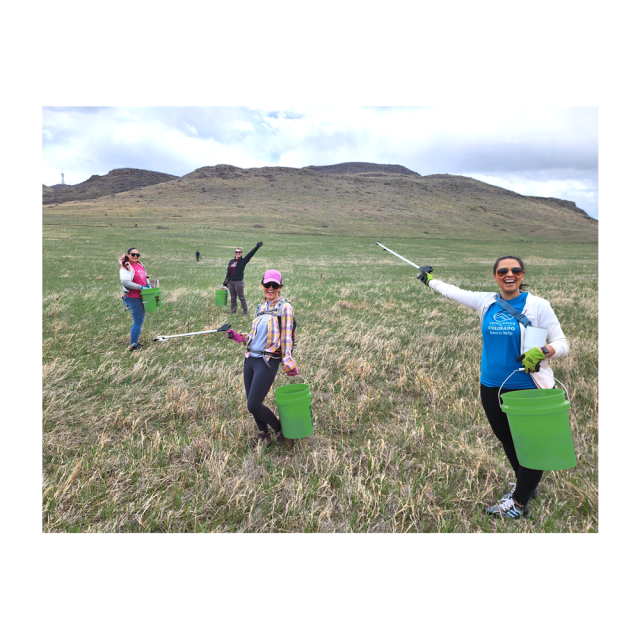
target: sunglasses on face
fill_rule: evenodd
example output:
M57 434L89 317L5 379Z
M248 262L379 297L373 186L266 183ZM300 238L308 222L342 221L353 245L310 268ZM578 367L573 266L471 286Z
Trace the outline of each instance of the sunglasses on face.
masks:
M515 267L510 269L505 268L501 268L497 269L496 273L501 276L506 275L510 270L514 275L518 275L522 273L523 273L523 269L519 267Z
M235 251L235 254L240 254L243 252L239 251Z
M131 256L134 257L140 257L140 255L141 254L133 252L135 253L128 254Z
M263 287L266 289L271 288L275 289L279 289L281 285L275 282L269 282L267 283L263 283Z

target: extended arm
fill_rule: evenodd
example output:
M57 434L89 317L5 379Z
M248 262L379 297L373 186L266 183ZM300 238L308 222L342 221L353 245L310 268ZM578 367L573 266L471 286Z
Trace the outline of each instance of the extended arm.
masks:
M428 286L447 298L478 311L484 298L491 294L484 292L474 292L461 289L453 285L447 284L439 280L433 278L428 280Z

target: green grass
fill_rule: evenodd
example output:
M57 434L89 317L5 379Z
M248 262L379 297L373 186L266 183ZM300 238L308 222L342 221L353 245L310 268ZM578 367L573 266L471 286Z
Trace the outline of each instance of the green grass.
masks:
M598 531L597 423L598 397L597 374L597 244L503 243L284 235L245 235L173 224L170 230L44 226L43 270L43 531L215 531L462 532L485 531ZM496 290L490 271L496 256L515 252L525 260L530 291L550 300L572 347L569 356L552 364L556 375L570 390L570 416L579 464L572 470L545 473L531 522L501 523L484 517L481 506L493 503L513 480L509 465L486 420L479 400L480 327L477 314L438 295L415 280L414 270L375 245L377 239L417 263L434 265L437 278L472 290ZM242 347L217 334L153 343L152 336L215 328L228 320L235 330L249 330L250 318L228 317L229 307L215 307L215 290L222 282L234 245L250 250L258 239L265 242L244 273L251 316L259 299L259 279L265 268L277 268L283 273L286 296L293 302L298 325L295 356L301 373L311 385L316 432L287 453L274 445L260 458L247 444L257 428L246 410L242 374ZM160 278L164 309L147 315L139 352L127 353L131 317L121 301L117 257L135 244L149 273ZM279 373L275 387L290 381ZM272 390L266 402L275 409ZM204 256L196 265L195 249Z

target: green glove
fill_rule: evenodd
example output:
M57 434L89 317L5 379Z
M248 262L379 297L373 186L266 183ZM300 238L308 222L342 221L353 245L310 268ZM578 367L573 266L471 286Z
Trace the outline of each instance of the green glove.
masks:
M428 286L429 281L433 279L432 273L430 273L434 270L430 266L421 267L421 273L416 277L421 281Z
M516 360L524 365L526 373L538 372L540 369L540 362L545 359L544 353L539 348L535 347L520 355Z

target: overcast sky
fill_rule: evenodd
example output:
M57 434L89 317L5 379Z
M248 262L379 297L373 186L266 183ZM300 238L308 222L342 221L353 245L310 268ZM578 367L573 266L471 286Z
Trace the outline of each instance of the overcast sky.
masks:
M350 162L369 162L402 165L422 175L445 173L468 176L527 195L555 197L572 201L593 217L598 217L598 113L595 107L542 107L520 108L488 106L461 107L304 107L300 108L238 107L44 107L43 111L43 185L60 184L60 171L64 169L66 184L77 184L95 174L103 175L116 168L128 167L158 171L182 176L202 166L228 164L244 168L271 166L299 167Z

